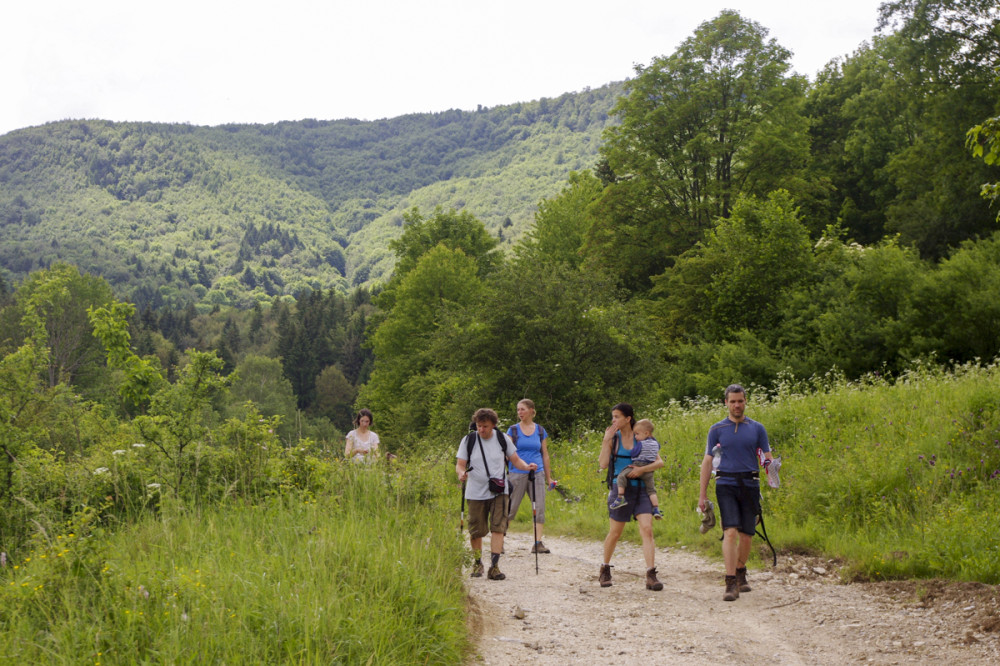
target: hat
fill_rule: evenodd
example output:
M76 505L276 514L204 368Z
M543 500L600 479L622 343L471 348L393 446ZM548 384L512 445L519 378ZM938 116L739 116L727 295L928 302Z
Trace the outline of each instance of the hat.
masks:
M700 529L701 534L705 534L716 525L716 519L714 511L714 505L710 500L706 500L705 507L702 517Z

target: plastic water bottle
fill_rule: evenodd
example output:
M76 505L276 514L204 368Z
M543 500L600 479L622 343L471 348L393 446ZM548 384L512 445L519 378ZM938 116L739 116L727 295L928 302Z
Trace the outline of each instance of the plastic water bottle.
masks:
M717 443L712 450L713 459L712 464L712 469L714 475L717 472L721 462L722 454L722 448L720 443Z
M779 488L780 485L779 472L781 465L781 458L778 457L766 462L765 469L768 485L772 488Z

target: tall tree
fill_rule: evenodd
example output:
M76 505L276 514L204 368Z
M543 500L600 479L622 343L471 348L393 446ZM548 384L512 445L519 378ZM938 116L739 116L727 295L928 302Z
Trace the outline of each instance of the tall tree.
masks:
M458 325L452 316L457 307L479 302L482 285L477 273L476 261L461 251L439 244L428 251L399 282L395 290L395 305L375 331L371 339L376 362L370 379L359 395L357 404L374 410L377 418L388 435L397 442L412 442L427 430L436 391L441 390L437 370L449 362L447 350L433 348L433 340L441 327Z
M591 237L593 249L613 266L625 263L616 248L619 241L648 244L647 257L624 280L643 284L644 276L660 272L668 259L691 247L716 216L726 217L739 194L765 195L780 186L795 192L801 188L800 176L808 157L807 125L802 110L806 80L790 73L790 52L768 37L766 28L729 10L702 25L670 56L657 58L647 67L636 67L637 77L626 84L627 91L614 110L622 122L608 129L601 152L607 164L606 176L612 181L604 196L604 210L595 223Z

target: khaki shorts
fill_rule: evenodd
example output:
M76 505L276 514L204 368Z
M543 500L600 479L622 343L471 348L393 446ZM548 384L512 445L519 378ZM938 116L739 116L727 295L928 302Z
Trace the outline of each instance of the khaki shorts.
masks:
M467 500L469 512L469 529L470 537L475 539L484 537L491 532L501 534L506 532L508 523L507 511L508 505L508 498L507 494L501 494L490 500Z

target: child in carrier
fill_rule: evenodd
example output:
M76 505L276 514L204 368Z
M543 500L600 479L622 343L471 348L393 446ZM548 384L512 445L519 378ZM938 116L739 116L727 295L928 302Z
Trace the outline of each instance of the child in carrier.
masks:
M637 466L644 466L656 461L660 447L658 441L652 436L654 427L650 419L643 419L636 422L633 431L635 439L635 444L631 452L632 462L617 476L618 496L608 507L612 509L617 509L625 506L629 503L625 498L625 488L629 480L627 473ZM639 477L644 486L652 504L652 514L658 521L663 518L658 505L653 472L648 472Z

